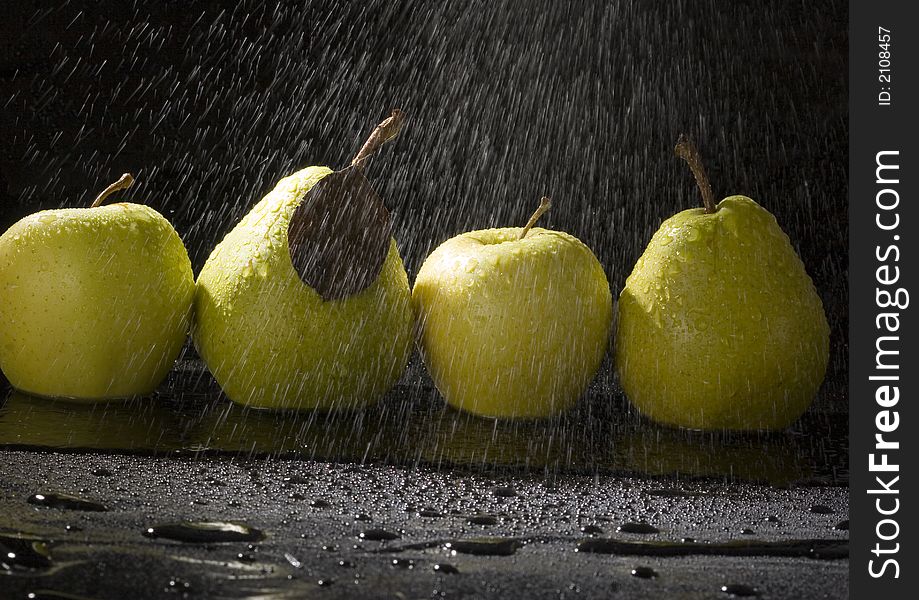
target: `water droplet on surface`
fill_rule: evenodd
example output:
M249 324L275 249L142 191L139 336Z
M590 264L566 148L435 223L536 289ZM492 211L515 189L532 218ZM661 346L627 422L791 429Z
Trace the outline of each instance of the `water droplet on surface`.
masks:
M193 590L190 582L178 577L172 577L169 581L165 591L173 593L187 594Z
M492 494L497 497L502 497L506 498L519 496L517 492L513 487L507 486L496 486L491 489Z
M747 597L758 596L759 592L751 586L740 584L730 584L720 587L723 593L737 597Z
M502 538L492 538L484 537L482 538L472 538L452 541L445 544L445 548L453 552L460 553L484 556L506 556L513 555L522 544L516 539Z
M413 569L415 565L415 561L411 559L393 559L391 562L391 566L395 568Z
M155 538L162 538L189 543L213 543L247 541L259 541L264 538L264 534L259 530L245 525L227 522L211 521L203 522L184 522L160 524L149 527L143 532L144 537Z
M88 597L62 592L51 590L37 590L33 592L29 592L25 597L29 600L93 600Z
M458 574L459 570L451 564L447 563L437 563L433 566L433 570L437 573L448 574Z
M31 504L51 508L57 508L71 510L85 511L104 512L110 510L104 505L95 501L67 494L55 493L38 493L29 497L27 501Z
M644 522L625 522L617 528L617 531L624 533L643 534L654 534L659 533L660 530L652 525Z
M285 553L284 556L288 563L295 568L302 568L302 562L290 553Z
M635 566L631 571L631 575L635 577L646 579L650 579L658 577L658 573L653 568L645 566Z
M52 566L51 554L44 540L39 538L22 534L10 534L0 533L0 570L10 570L14 567L35 568L47 568Z
M360 533L359 538L363 540L374 541L388 541L400 538L399 534L383 529L376 528L372 529L369 529Z

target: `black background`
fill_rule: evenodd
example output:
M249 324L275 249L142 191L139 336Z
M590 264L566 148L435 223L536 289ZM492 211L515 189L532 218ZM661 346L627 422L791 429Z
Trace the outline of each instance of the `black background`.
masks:
M835 411L847 409L847 94L848 10L845 2L506 2L480 1L443 3L409 1L260 3L72 1L54 9L4 0L0 32L0 227L39 209L83 205L124 171L134 172L139 184L122 198L146 202L170 218L185 241L197 273L213 246L278 179L310 163L344 167L374 124L397 105L410 116L401 138L372 164L369 176L396 216L397 235L411 280L427 253L445 239L466 230L523 223L544 193L556 201L544 225L569 231L590 245L606 268L615 296L659 222L678 211L700 203L686 166L671 151L679 132L687 132L701 147L717 196L746 193L774 213L798 250L823 299L832 329L831 359L825 395Z

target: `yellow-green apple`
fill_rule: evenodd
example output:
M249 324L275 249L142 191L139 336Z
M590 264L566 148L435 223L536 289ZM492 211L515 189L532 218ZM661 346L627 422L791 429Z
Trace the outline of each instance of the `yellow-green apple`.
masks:
M603 269L591 250L571 234L531 227L549 205L546 198L525 228L501 228L463 233L443 243L423 262L411 294L419 325L419 345L425 362L441 395L454 407L482 416L508 418L539 418L554 415L573 405L595 375L607 347L612 312L610 288Z
M337 172L323 166L311 166L284 178L246 215L213 251L198 277L193 335L195 345L228 398L248 407L271 409L358 409L376 402L397 381L406 366L411 348L413 319L407 275L390 230L389 216L360 172L366 157L399 132L403 113L394 110L393 116L381 123L348 169Z
M622 389L639 412L660 423L696 429L757 430L780 429L792 424L810 405L822 381L828 361L829 329L819 296L798 255L771 213L746 196L729 196L716 205L697 151L683 136L675 149L690 164L701 190L705 207L686 210L665 221L654 235L620 293L614 360Z
M101 204L111 192L128 187L133 180L128 173L105 190L89 208L69 208L42 211L23 218L0 236L0 365L13 386L31 394L80 400L100 400L149 395L166 376L186 339L194 290L194 281L189 257L176 231L162 215L148 206L131 203Z

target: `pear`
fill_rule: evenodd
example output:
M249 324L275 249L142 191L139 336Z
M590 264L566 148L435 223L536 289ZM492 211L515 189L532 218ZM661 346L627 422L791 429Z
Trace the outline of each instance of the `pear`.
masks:
M692 429L767 430L787 428L808 408L823 380L829 355L829 329L820 298L797 253L771 213L746 196L729 196L716 205L696 148L682 135L675 151L690 164L702 194L705 207L686 210L666 220L656 232L628 278L619 299L615 346L616 369L623 391L639 412L660 423Z
M0 366L15 388L35 395L89 401L150 395L166 376L186 340L194 291L194 281L190 260L178 233L162 215L148 206L132 203L102 204L111 193L130 186L134 179L128 173L101 193L90 208L68 208L42 211L25 217L0 236Z
M403 115L398 111L376 128L349 168L336 172L325 166L310 166L282 179L235 227L213 251L197 278L193 342L225 394L237 404L263 409L359 409L374 403L395 383L406 367L412 344L413 316L407 275L392 235L389 215L361 173L368 156L400 131Z

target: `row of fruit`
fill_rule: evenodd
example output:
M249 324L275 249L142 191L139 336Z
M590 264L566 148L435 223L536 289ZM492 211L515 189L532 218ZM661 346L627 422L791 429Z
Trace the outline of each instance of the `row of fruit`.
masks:
M610 338L614 309L605 271L589 248L572 235L533 226L551 204L546 197L525 227L466 232L443 243L424 261L412 289L391 232L390 215L363 175L368 157L400 131L404 115L396 111L375 130L350 166L339 171L313 166L282 179L214 249L195 282L187 252L170 222L148 206L129 203L103 205L108 196L133 182L128 174L101 193L91 207L43 211L23 218L0 237L0 366L14 387L36 395L91 401L151 394L170 370L190 330L195 346L228 398L245 406L273 409L357 409L376 402L401 376L415 341L438 390L450 405L482 416L537 419L562 412L577 401L596 374ZM805 411L819 388L827 365L829 332L821 301L795 250L770 213L745 196L731 196L716 204L693 144L681 137L676 153L688 162L702 192L704 207L681 212L661 224L619 295L613 358L622 388L637 410L659 422L691 428L770 429L786 427Z

